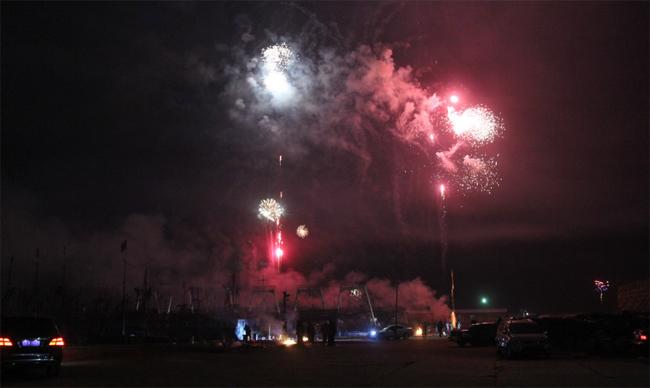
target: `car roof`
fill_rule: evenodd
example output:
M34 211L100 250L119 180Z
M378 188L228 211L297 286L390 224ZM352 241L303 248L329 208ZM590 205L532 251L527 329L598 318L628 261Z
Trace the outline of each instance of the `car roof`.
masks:
M530 319L517 319L513 320L509 320L508 323L511 324L529 324L538 325L538 323Z

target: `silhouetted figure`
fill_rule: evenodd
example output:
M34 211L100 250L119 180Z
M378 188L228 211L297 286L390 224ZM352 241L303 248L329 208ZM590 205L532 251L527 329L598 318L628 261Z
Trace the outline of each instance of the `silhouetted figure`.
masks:
M334 346L335 344L335 338L337 329L336 324L336 320L334 319L330 319L329 322L329 329L328 342L328 346Z
M329 334L329 324L327 321L323 323L322 322L321 327L322 343L324 347L328 342Z
M312 343L313 345L315 338L315 326L313 322L312 321L308 321L307 328L307 335L309 343Z
M246 342L250 342L252 338L251 333L251 329L249 325L247 323L244 327L244 341Z
M442 321L438 321L437 325L438 335L440 337L442 337L443 336L444 324Z
M303 338L304 332L303 324L302 320L297 320L296 325L296 330L297 342L300 346L303 342Z

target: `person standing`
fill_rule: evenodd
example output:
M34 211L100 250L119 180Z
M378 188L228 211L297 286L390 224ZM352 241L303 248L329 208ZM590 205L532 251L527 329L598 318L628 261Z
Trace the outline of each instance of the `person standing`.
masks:
M247 323L244 327L244 341L247 343L251 341L251 329L249 325Z
M296 330L297 342L300 346L303 342L303 340L302 340L304 332L303 329L303 324L302 320L297 320L296 325Z
M321 329L322 343L324 347L328 342L329 332L329 323L326 321L321 324Z
M329 324L328 346L334 346L335 344L335 338L337 329L336 324L336 319L330 319Z
M315 327L314 322L308 320L307 333L308 340L310 344L313 344L315 339Z

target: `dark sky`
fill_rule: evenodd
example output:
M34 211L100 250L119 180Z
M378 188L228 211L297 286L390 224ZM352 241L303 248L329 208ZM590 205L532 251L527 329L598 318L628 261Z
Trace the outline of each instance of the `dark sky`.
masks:
M223 47L239 45L245 31L257 37L251 47L259 49L270 43L268 32L285 36L319 35L316 25L328 30L319 44L354 50L358 45L383 43L392 46L397 66L412 66L421 84L432 91L460 90L465 97L489 106L505 122L506 132L489 150L499 154L500 187L491 194L450 192L448 200L449 261L457 270L460 305L472 307L482 292L491 295L495 305L562 311L594 309L593 278L605 278L615 282L648 277L648 2L360 3L314 2L296 6L289 3L2 3L2 163L3 255L14 254L31 241L29 228L17 228L23 215L36 225L56 221L70 240L118 230L129 214L162 216L171 224L245 235L259 222L255 216L256 201L273 192L279 178L272 169L277 144L264 144L265 137L238 126L226 113ZM287 159L281 178L289 197L287 222L294 226L306 219L313 233L313 245L292 266L306 272L336 257L340 271L356 270L383 277L421 277L435 288L440 281L438 229L434 194L420 191L403 197L406 229L389 227L395 221L381 199L368 199L371 192L382 198L384 179L370 180L374 188L361 194L349 187L360 183L348 173L348 163L334 151L309 144L301 158Z

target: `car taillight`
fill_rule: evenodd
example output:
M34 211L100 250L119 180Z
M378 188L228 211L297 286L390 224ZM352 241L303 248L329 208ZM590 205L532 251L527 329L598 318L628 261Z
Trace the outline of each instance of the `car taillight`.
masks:
M643 334L642 333L639 337L640 340L643 341L647 341L648 339L647 335Z
M56 337L51 340L49 344L51 346L64 346L64 341L62 337Z
M4 337L0 337L0 347L3 346L13 346L13 344L9 338Z

